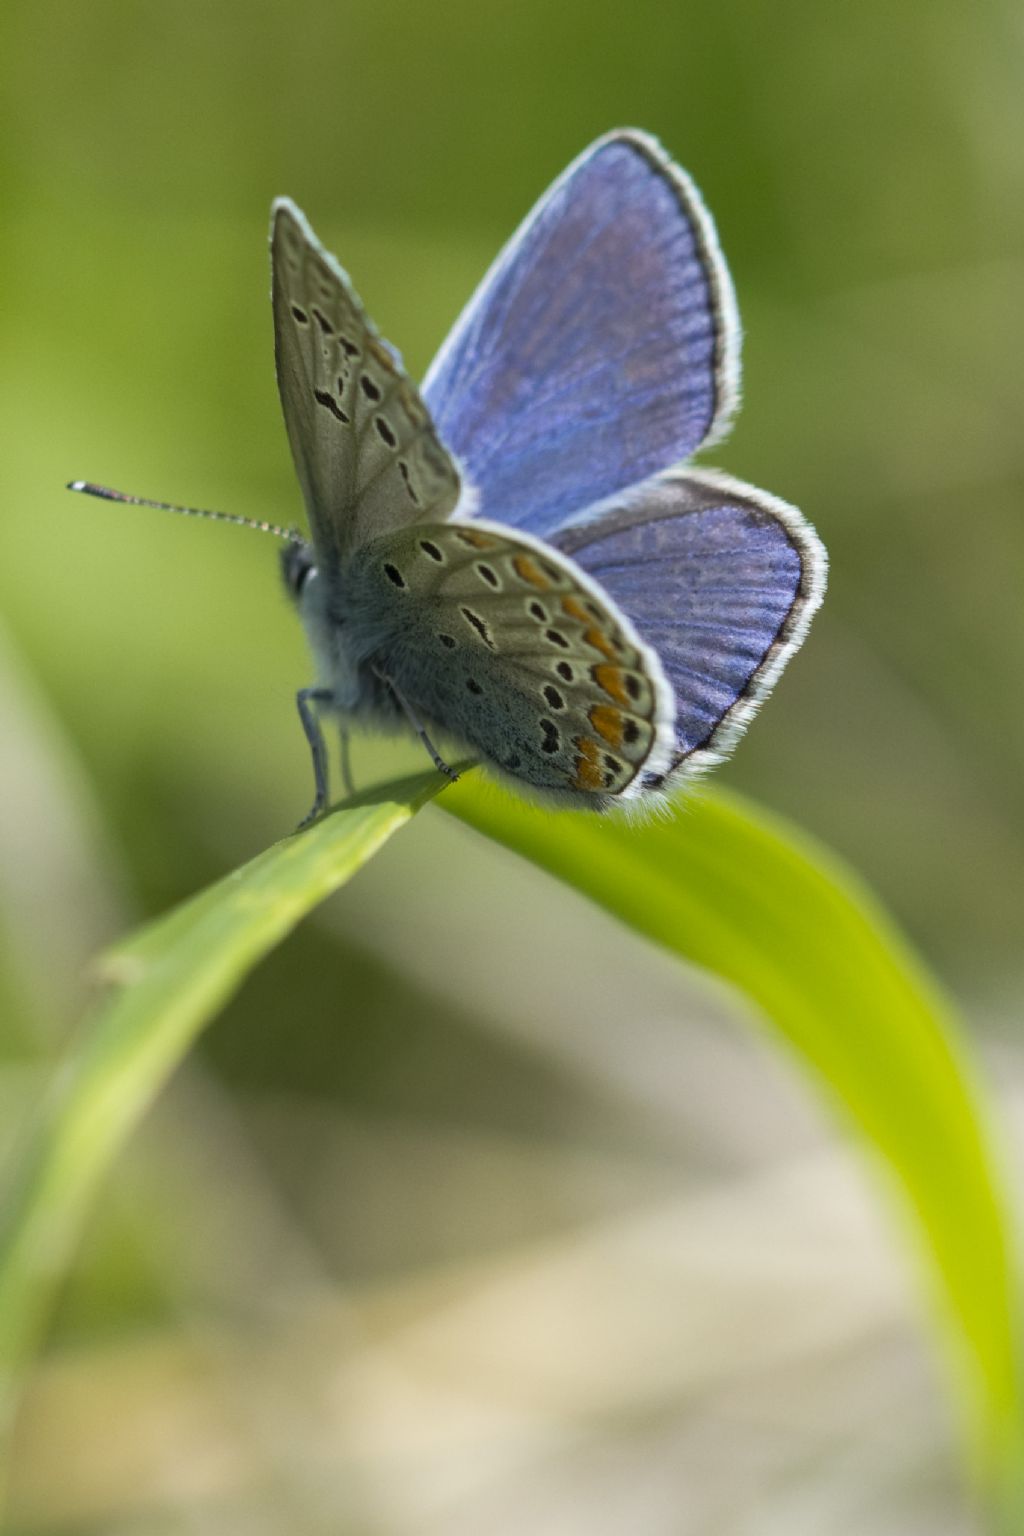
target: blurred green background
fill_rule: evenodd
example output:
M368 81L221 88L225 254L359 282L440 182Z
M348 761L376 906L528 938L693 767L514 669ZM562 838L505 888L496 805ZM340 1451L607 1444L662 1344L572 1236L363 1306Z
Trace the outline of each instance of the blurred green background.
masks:
M1024 653L1021 392L1024 166L1019 151L1024 27L1003 0L713 3L269 3L10 0L0 19L0 493L0 1135L11 1145L85 996L90 953L288 831L308 803L310 769L292 698L309 673L301 634L279 590L276 545L247 534L71 498L62 483L79 475L150 495L292 522L300 509L273 381L265 223L273 195L291 194L351 272L379 325L420 374L481 272L534 199L586 142L617 123L651 129L696 178L717 221L746 328L744 410L711 461L802 506L832 554L831 592L806 647L722 777L828 839L870 879L963 1005L1003 1089L1012 1139L1021 1073ZM25 1410L13 1493L19 1530L57 1533L330 1532L446 1536L451 1532L965 1532L973 1528L903 1254L831 1126L728 999L431 809L252 979L167 1094L104 1198ZM360 779L421 763L415 750L364 744L356 759Z

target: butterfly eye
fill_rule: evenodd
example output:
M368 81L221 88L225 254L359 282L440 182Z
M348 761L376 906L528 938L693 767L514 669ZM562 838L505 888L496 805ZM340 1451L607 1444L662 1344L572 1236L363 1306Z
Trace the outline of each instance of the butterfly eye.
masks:
M310 577L315 574L316 569L310 546L297 540L291 540L282 551L282 572L287 590L294 599L298 599Z

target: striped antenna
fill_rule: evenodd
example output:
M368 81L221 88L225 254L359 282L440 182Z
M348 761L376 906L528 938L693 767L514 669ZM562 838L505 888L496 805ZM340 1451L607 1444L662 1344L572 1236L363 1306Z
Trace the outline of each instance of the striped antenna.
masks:
M283 527L273 523L249 518L243 515L177 505L133 495L83 480L75 480L67 484L68 489L114 502L147 507L200 518L243 526L272 535L292 543L302 543L302 537L297 529Z

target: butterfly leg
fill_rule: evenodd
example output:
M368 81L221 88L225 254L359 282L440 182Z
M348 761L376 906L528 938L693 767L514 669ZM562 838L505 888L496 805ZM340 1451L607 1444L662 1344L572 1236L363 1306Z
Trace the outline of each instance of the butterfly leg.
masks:
M415 732L423 744L435 766L454 783L458 780L458 774L447 765L437 751L411 706L391 678L380 669L374 668L375 675L390 689Z
M340 762L342 781L346 796L351 796L356 792L351 771L350 748L350 733L343 725L339 732L339 740Z
M316 687L300 689L296 696L297 707L305 734L311 750L315 781L315 797L313 806L295 830L301 830L317 819L326 808L329 790L327 751L316 708L318 704L329 703L333 696L330 690Z

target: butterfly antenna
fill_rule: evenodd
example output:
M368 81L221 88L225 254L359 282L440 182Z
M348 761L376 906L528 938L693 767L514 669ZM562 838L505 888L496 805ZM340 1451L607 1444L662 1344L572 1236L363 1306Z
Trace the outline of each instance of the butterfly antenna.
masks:
M272 535L292 543L302 543L302 537L298 530L236 514L172 504L134 495L82 480L76 480L67 483L67 489L114 502L147 507L200 518L243 526Z

